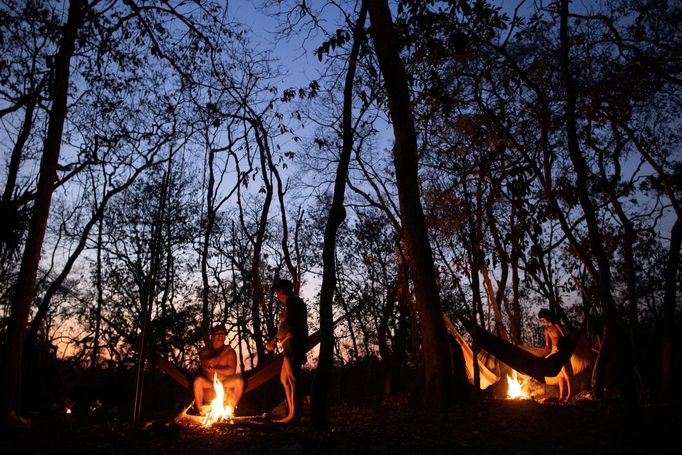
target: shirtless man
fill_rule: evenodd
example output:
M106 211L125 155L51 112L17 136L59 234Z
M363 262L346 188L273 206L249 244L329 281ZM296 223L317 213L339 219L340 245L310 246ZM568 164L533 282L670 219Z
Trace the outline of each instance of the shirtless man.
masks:
M214 390L213 379L215 373L222 383L225 391L225 403L235 408L244 391L244 380L242 376L236 373L237 358L235 350L225 344L226 332L225 326L221 324L214 326L211 330L211 346L202 349L199 353L199 358L202 370L201 374L196 377L193 385L195 401L195 405L200 414L203 415L204 394L207 389Z
M277 422L283 423L296 422L300 421L301 398L300 393L300 378L302 365L306 363L307 343L308 337L307 312L305 302L293 293L293 283L288 280L280 280L272 287L277 299L285 306L280 314L280 323L275 338L267 342L265 348L269 351L273 351L278 341L282 348L283 362L280 374L280 380L284 388L288 410L288 415Z
M561 326L554 318L549 309L543 308L538 312L538 317L545 327L545 348L543 354L546 357L559 351L559 339L565 336L565 332ZM559 400L562 402L568 402L571 396L571 383L569 374L567 369L564 365L561 370L558 377L559 391Z

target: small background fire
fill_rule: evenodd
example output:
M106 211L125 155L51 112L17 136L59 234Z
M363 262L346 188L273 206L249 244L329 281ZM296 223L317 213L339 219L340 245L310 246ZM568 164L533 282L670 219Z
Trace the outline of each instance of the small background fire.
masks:
M527 376L523 380L516 370L512 370L512 374L507 376L507 380L508 388L507 397L511 399L527 399L531 396L524 390L524 386L531 380Z

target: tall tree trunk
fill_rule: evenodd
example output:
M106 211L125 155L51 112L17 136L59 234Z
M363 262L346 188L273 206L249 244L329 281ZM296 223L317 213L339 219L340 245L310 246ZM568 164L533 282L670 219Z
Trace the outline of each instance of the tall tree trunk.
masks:
M148 349L152 344L151 321L156 292L158 266L162 247L164 215L169 196L170 189L171 169L172 160L169 156L168 169L164 173L157 211L154 218L150 241L150 262L148 274L141 293L141 311L140 324L139 347L137 352L135 393L133 415L133 425L138 425L141 414L144 385L144 378L145 366L147 359Z
M436 272L422 208L418 178L417 140L407 78L397 47L398 40L394 30L390 11L387 0L370 0L368 4L376 53L384 80L395 139L394 157L401 216L410 270L413 279L422 336L425 366L424 370L427 401L437 406L449 404L453 395L452 384L453 375L446 329L443 323Z
M345 321L348 326L348 332L351 339L351 343L354 355L353 360L357 362L359 355L357 339L353 327L353 319L351 318L350 309L346 300L343 295L343 283L341 283L339 287L338 297L343 309L345 316L346 314Z
M93 346L91 356L90 368L95 369L97 365L99 350L99 341L101 325L101 316L103 304L102 266L102 250L103 246L102 229L102 222L100 218L98 225L97 247L96 256L96 280L97 302L95 316L95 329L93 337Z
M393 346L389 348L390 330L390 325L391 318L394 312L398 289L398 285L395 281L394 283L386 283L386 300L385 305L381 312L377 327L377 341L379 350L384 394L384 398L389 398L392 394L392 380L391 376L392 370L392 358L395 351L395 337L393 340Z
M271 181L268 175L267 156L269 155L268 148L268 138L266 132L258 120L253 122L255 126L255 135L260 152L262 176L264 181L265 189L265 198L262 210L257 233L255 238L251 272L253 288L252 291L252 304L253 324L257 355L260 363L265 356L265 352L263 340L260 314L266 315L266 306L261 273L260 269L262 261L261 254L265 240L269 211L273 196L273 189ZM270 319L266 318L267 332L267 338L273 337L275 332L274 322Z
M167 335L169 330L168 319L168 306L172 307L172 303L175 297L174 277L175 273L174 269L175 259L173 252L173 247L174 239L173 232L174 224L170 221L174 218L172 211L176 209L175 205L172 201L166 205L166 215L167 221L164 226L165 230L165 249L166 253L165 266L164 288L158 303L159 307L158 317L159 321L158 325L160 329L155 336L159 337L158 349L163 356L173 355L169 348ZM170 188L174 188L175 180L171 180L170 184ZM175 178L174 174L171 174L171 179ZM154 361L156 361L156 356L154 356Z
M510 331L506 330L501 314L502 305L504 302L509 320L512 321L516 318L506 296L506 289L509 272L509 256L501 239L497 226L497 219L493 212L492 202L488 202L485 207L489 227L499 262L499 268L501 272L500 279L496 281L498 285L496 292L492 287L492 282L489 271L484 265L484 278L486 286L491 297L491 302L495 307L496 322L502 329L501 333L510 337L515 344L520 344L519 334L515 334L513 324ZM498 314L500 315L498 320Z
M336 237L338 229L346 218L346 212L344 207L345 189L353 143L352 107L353 91L353 84L360 47L364 36L364 25L367 14L367 3L363 1L353 32L353 43L348 62L348 69L345 77L343 114L343 139L341 152L335 180L333 198L324 234L324 240L322 258L323 263L322 282L320 294L320 330L321 336L319 358L311 398L311 425L315 428L326 428L328 424L327 419L327 403L333 363L334 338L333 333L333 299L336 288L336 268L335 263Z
M208 183L206 191L206 208L207 212L206 219L206 225L203 237L203 241L201 255L202 296L202 318L201 325L202 335L207 346L210 344L210 339L209 332L212 319L212 314L210 314L209 301L209 290L210 292L208 273L208 263L209 245L215 221L214 198L214 193L215 179L213 166L214 164L215 151L211 149L208 152Z
M675 307L677 288L677 276L679 267L680 255L680 249L682 241L682 223L678 217L671 231L670 248L668 255L668 261L665 273L665 287L663 311L663 340L662 359L661 382L661 394L666 400L672 396L673 388L673 358L675 327Z
M502 339L506 341L510 341L510 337L504 323L501 307L501 300L498 292L494 290L492 281L490 277L491 274L484 261L480 261L478 265L479 272L483 279L485 291L488 298L488 305L492 308L495 321L495 327L497 335Z
M570 65L570 47L568 31L568 6L569 0L561 0L560 7L560 50L561 70L566 92L566 127L568 151L576 174L577 195L587 224L590 245L598 266L597 275L597 282L598 292L605 318L605 329L614 344L613 352L624 400L631 411L636 411L636 405L631 348L622 330L615 303L611 291L611 280L609 259L603 245L595 210L592 202L589 197L589 192L587 184L589 169L581 151L577 134L576 113L576 106L577 96Z
M478 241L475 233L475 229L472 222L469 223L470 235L469 239L470 247L470 272L472 291L472 300L471 317L473 321L477 321L477 314L479 317L479 324L473 324L472 329L472 337L473 339L472 348L474 360L478 358L479 350L477 339L477 326L485 327L485 322L482 312L482 303L479 276L480 262L480 253L478 247ZM480 389L480 371L478 362L473 362L473 372L474 390L476 394Z
M622 225L623 231L622 245L623 249L623 259L624 275L626 283L628 305L627 310L629 317L631 343L634 351L636 351L637 342L636 335L638 320L638 310L636 289L637 277L635 268L634 249L635 242L637 239L637 234L634 228L634 224L627 215L619 199L615 189L620 178L620 165L618 161L618 156L614 157L614 163L616 172L612 181L608 178L604 161L604 151L598 150L599 158L599 167L601 178L604 184L605 191L609 197L609 201Z
M406 343L410 325L411 311L409 301L410 296L407 266L404 256L399 250L396 255L398 257L397 272L397 298L399 315L391 359L391 392L396 394L401 382L401 368L406 359L407 349Z
M512 337L516 343L522 342L521 335L521 310L519 298L519 288L520 282L519 267L521 232L518 225L517 214L519 202L515 196L512 202L511 223L511 239L512 245L511 250L512 286L512 314L511 327Z
M16 409L15 395L22 363L22 355L30 306L35 293L36 276L39 263L56 176L64 123L67 113L67 103L70 67L70 61L74 51L77 33L82 23L86 2L82 0L70 0L68 19L63 29L58 52L55 58L52 105L49 117L47 133L40 165L40 174L36 194L36 198L20 269L8 327L7 337L2 361L0 410L4 415Z

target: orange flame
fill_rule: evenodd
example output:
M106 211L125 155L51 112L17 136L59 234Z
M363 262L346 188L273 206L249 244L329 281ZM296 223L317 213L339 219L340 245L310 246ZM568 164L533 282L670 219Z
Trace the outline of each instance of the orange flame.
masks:
M507 398L514 399L526 399L530 398L528 394L523 390L523 387L528 380L529 379L524 380L523 383L520 382L516 371L512 369L512 376L507 375L508 390Z
M230 405L224 405L224 388L221 381L218 378L216 373L214 373L213 383L216 396L212 401L210 406L210 410L203 419L202 424L209 426L217 422L231 420L234 414L234 407Z

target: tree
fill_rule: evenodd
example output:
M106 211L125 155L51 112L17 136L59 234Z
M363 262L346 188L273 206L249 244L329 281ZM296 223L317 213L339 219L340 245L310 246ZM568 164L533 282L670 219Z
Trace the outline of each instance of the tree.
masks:
M28 234L22 260L10 322L2 360L3 368L0 392L0 412L6 414L16 409L15 395L18 380L17 376L21 369L23 348L27 321L32 300L42 244L45 232L60 151L63 125L67 112L67 101L71 58L75 48L77 34L82 25L87 6L83 0L72 0L69 5L68 19L64 26L58 52L55 57L54 76L52 91L52 104L48 129L44 146L34 212L31 217Z
M622 332L622 326L616 311L616 307L611 291L611 276L609 259L604 248L593 203L590 198L587 186L588 167L580 148L577 132L575 112L576 108L576 91L570 65L570 45L568 27L568 0L562 0L560 4L561 42L560 53L561 67L564 86L566 93L566 123L567 147L576 175L577 194L587 223L591 248L598 266L598 278L597 285L599 292L600 302L604 311L607 342L613 343L614 348L613 352L618 366L619 377L622 382L624 397L628 405L633 407L636 403L631 352L631 347Z
M311 425L317 428L327 428L327 405L333 360L334 334L332 305L336 287L336 238L339 227L345 219L346 213L344 206L345 189L349 165L353 148L354 133L352 111L355 72L360 48L364 40L364 25L367 14L367 4L363 1L356 21L353 27L352 49L349 58L344 87L343 120L343 142L335 179L332 203L330 207L324 234L324 244L322 256L323 266L322 286L320 293L320 324L321 336L320 351L311 404Z
M425 383L428 400L437 405L449 404L452 393L452 371L446 331L442 318L436 272L423 214L417 176L417 141L406 75L396 45L397 41L387 1L373 1L368 5L376 53L384 80L395 138L394 157L400 204L401 219L404 231L410 274L414 283L416 300L424 346L429 346L424 352L425 366Z

